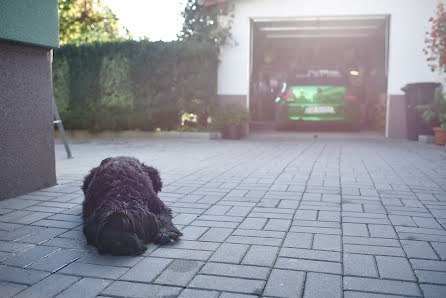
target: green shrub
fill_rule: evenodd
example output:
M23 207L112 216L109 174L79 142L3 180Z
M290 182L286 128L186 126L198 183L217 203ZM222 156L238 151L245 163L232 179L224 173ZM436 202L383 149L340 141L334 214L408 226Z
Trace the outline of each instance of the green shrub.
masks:
M53 62L53 95L58 108L59 113L65 117L69 104L70 90L69 65L67 59L58 59Z
M212 126L217 130L222 131L226 127L233 125L244 125L248 123L250 118L247 108L238 103L227 103L215 110L212 119Z
M209 44L196 42L171 42L125 41L123 42L97 43L79 46L66 45L54 51L53 75L54 91L59 110L63 110L62 116L65 126L69 128L97 130L110 129L118 130L129 129L154 130L158 128L169 130L177 128L181 121L181 116L184 112L197 114L201 125L206 124L206 119L214 105L216 96L218 55Z

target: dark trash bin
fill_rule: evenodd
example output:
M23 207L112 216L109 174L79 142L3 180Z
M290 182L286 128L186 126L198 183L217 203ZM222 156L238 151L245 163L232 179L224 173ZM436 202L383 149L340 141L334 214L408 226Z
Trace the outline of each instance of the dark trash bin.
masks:
M402 88L406 95L407 105L407 109L406 113L407 117L407 131L409 140L418 140L418 135L422 134L427 135L433 135L432 127L424 122L421 116L422 112L417 110L416 107L418 105L423 105L428 104L434 100L436 87L437 88L442 85L439 83L416 83L408 84Z

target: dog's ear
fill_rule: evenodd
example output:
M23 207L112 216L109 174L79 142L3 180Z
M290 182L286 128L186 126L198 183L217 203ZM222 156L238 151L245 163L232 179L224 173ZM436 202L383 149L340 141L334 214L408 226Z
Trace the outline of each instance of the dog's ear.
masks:
M157 193L160 191L161 191L163 185L160 177L159 172L157 169L143 164L144 170L146 171L150 178L151 179L154 191Z
M87 176L85 176L83 184L82 189L85 195L89 187L91 181L95 175L97 168L93 168Z

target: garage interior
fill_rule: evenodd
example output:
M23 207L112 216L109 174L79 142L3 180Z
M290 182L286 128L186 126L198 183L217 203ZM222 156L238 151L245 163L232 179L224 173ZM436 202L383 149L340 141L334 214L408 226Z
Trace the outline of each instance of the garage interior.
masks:
M361 130L374 130L384 133L385 128L386 104L389 18L388 14L375 16L315 17L252 19L251 24L250 94L249 99L250 112L253 124L272 123L274 119L275 100L282 87L282 83L287 74L294 69L318 69L339 70L345 74L357 91L360 108ZM259 81L263 85L259 92Z

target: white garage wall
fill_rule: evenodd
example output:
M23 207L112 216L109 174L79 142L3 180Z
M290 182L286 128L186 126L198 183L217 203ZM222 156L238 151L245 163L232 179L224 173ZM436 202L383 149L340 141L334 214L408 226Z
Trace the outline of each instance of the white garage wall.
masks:
M401 87L412 82L419 82L440 81L439 74L431 72L427 65L425 56L422 51L424 45L425 33L430 27L428 20L434 13L438 0L318 0L235 0L235 17L233 25L232 36L235 44L224 48L221 54L221 62L218 73L218 95L248 95L249 70L250 18L275 17L324 16L334 16L391 14L390 27L389 69L388 94L403 94Z

